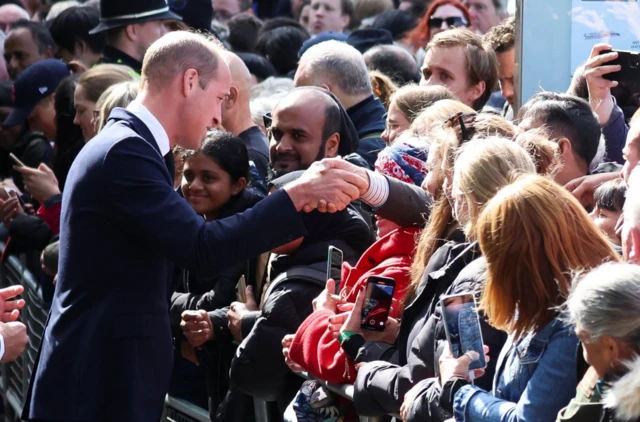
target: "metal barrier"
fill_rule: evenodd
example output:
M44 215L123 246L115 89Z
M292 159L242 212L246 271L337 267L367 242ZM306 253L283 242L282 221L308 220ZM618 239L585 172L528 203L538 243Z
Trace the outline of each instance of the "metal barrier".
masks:
M22 296L26 302L25 308L22 310L20 320L26 325L30 340L26 350L15 362L0 365L1 376L0 381L5 408L5 422L19 421L38 349L41 341L47 316L47 311L43 309L42 293L39 285L32 273L25 267L26 257L9 256L0 267L0 288L19 284L24 286L24 292ZM0 251L4 249L4 244L0 242Z

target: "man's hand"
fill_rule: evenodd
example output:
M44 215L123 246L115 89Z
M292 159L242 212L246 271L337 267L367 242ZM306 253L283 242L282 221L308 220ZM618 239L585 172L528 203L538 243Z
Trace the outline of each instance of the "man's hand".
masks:
M54 195L60 194L60 190L58 185L58 181L53 172L46 164L41 163L37 169L21 166L14 166L15 170L21 173L24 183L25 189L41 204Z
M0 323L0 334L3 338L5 346L5 352L0 362L3 363L11 362L17 359L24 350L29 342L26 326L19 322L9 322L5 323Z
M603 184L608 181L616 179L620 177L620 173L607 173L583 176L568 183L563 187L567 190L585 207L591 208L596 204L593 196L596 189Z
M17 320L20 314L20 309L24 308L25 302L23 299L15 300L10 300L23 293L24 289L23 286L17 285L0 289L0 321L7 323L12 322Z
M403 421L408 421L409 413L418 394L425 387L422 385L416 384L405 394L404 399L402 405L400 409L400 415Z
M337 212L347 207L351 201L358 199L368 188L369 181L364 169L360 170L339 158L324 159L311 165L302 175L299 179L284 187L298 211L303 210L307 212L317 209L322 212Z
M289 351L292 343L296 335L287 335L283 338L282 343L283 349L283 355L285 358L285 362L290 369L294 372L303 372L304 370L303 368L294 362L290 358Z
M180 326L184 335L191 347L199 347L209 341L213 340L214 336L213 326L210 318L207 312L203 310L199 310L193 311L189 310L182 313L182 319Z
M335 294L335 281L332 279L327 280L325 291L324 289L312 302L314 312L321 309L326 309L330 310L335 313L337 309L337 305L341 302L340 296Z
M233 302L227 315L228 321L228 326L234 339L238 342L242 342L242 320L244 316L250 312L259 310L253 294L252 286L247 286L246 293L247 303Z
M589 93L589 101L592 108L599 118L601 125L605 125L608 121L614 106L613 100L611 96L611 88L616 87L618 82L605 79L603 76L614 72L620 71L621 65L606 65L618 57L618 53L613 52L600 55L604 51L609 51L614 48L610 45L601 43L595 45L592 49L589 59L584 66L584 73Z
M8 191L9 198L5 200L0 199L0 220L7 228L11 221L20 213L24 213L24 209L22 207L20 203L17 195L15 191Z

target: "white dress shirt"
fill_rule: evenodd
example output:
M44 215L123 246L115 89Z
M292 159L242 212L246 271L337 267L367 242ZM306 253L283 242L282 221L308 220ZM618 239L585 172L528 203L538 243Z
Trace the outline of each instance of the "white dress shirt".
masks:
M164 156L170 152L171 148L168 136L164 128L153 114L145 107L140 103L134 100L126 109L137 117L147 126L154 138L161 152L162 156Z

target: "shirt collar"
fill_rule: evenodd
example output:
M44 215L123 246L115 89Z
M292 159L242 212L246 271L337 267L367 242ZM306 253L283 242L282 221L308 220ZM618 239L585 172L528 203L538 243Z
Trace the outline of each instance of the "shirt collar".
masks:
M171 151L169 138L164 128L153 114L145 107L140 103L134 100L126 109L137 117L147 126L154 138L163 156L169 153Z

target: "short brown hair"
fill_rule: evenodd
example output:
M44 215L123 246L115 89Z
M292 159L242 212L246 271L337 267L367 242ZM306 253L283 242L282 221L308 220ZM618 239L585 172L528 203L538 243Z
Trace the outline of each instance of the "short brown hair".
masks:
M151 45L144 57L141 76L141 88L145 89L148 85L159 88L168 83L175 77L191 69L195 69L198 73L200 87L205 90L207 85L217 74L218 64L221 60L217 52L224 48L215 38L206 36L202 34L183 31L175 31L167 34Z
M493 27L483 36L483 42L487 49L493 50L496 54L503 53L512 49L515 45L515 18L510 17L501 24Z
M485 90L481 96L474 102L473 107L477 110L481 109L488 100L493 90L496 86L498 78L497 73L497 60L494 52L483 45L481 37L467 29L462 29L458 28L441 32L435 35L427 45L426 50L434 48L448 48L459 47L463 48L465 52L466 62L465 66L469 84L475 85L482 81L485 81Z
M392 0L358 0L355 6L352 18L349 25L349 29L358 29L364 19L377 16L386 11L394 9L394 4Z
M592 269L609 260L618 261L618 257L607 239L595 225L579 202L565 189L545 177L528 175L504 188L488 202L477 221L476 233L482 253L487 261L487 277L480 305L492 326L510 333L519 338L531 331L537 332L554 319L570 291L572 272Z

